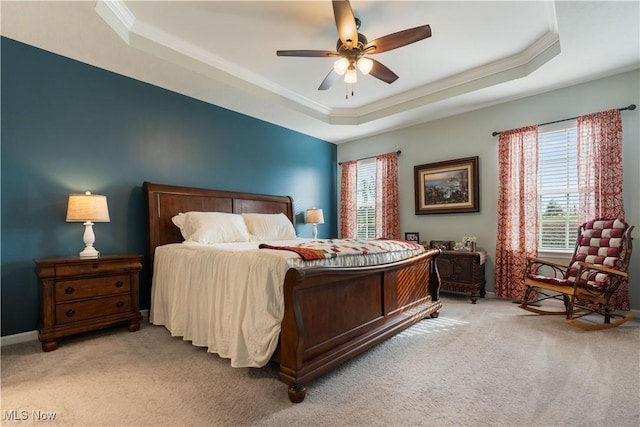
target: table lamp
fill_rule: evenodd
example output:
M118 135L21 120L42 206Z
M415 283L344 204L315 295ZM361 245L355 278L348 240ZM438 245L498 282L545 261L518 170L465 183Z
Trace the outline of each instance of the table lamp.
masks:
M69 194L66 222L83 222L85 227L83 238L85 244L85 248L79 255L84 258L99 256L99 252L94 248L95 236L93 229L94 222L109 222L110 220L106 196L102 195L95 195L88 192L84 194Z
M305 222L313 225L312 232L312 236L315 240L317 237L317 224L323 224L324 222L323 213L322 209L314 208L306 210L305 215Z

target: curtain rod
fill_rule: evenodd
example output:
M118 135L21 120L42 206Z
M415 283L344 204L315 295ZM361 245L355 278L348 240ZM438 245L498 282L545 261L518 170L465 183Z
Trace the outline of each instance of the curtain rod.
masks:
M559 123L565 121L574 120L578 118L579 117L573 117L571 118L563 119L539 124L536 126L543 126L545 125ZM636 109L636 105L632 104L626 107L618 108L619 112L620 111L630 110L631 111ZM492 136L497 136L502 132L493 131Z
M378 156L376 155L373 156L365 157L364 158L356 159L356 161L359 161L374 158ZM395 152L399 155L401 154L401 150L399 150ZM342 165L343 162L339 162L338 165Z

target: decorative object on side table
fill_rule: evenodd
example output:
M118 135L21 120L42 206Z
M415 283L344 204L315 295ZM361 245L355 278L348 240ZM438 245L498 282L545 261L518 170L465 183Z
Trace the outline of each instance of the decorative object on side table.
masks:
M479 189L478 156L414 166L415 205L415 214L459 213L470 212L479 212Z
M405 240L408 241L419 244L420 239L419 238L419 233L417 232L405 232Z
M478 299L478 295L483 298L486 294L485 287L486 282L485 277L486 251L472 251L462 250L460 251L442 251L436 261L441 281L441 290L445 290L459 292L470 292L471 303L475 304Z
M83 258L79 257L40 259L34 260L40 288L40 314L39 339L45 352L57 350L59 338L104 328L120 324L128 324L128 330L133 333L139 329L142 316L139 310L139 273L142 267L141 260L143 255L111 255L97 258Z
M312 236L315 240L317 237L317 224L324 224L323 210L318 208L315 208L306 210L305 215L305 222L313 225L312 230Z
M474 236L463 236L462 241L463 244L466 250L471 252L475 252L476 250L476 237Z
M444 251L451 250L453 246L452 246L454 242L450 241L432 240L430 242L430 248L441 249L439 250Z
M95 195L88 191L84 194L69 194L66 222L83 222L85 227L83 238L85 244L85 248L80 254L81 257L92 257L94 258L99 256L99 252L94 248L95 236L93 229L94 222L109 222L110 220L106 196L102 195Z

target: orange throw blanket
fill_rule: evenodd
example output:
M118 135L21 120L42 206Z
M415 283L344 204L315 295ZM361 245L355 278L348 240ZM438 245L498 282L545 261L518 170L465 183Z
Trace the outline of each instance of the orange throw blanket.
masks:
M321 250L308 248L288 246L276 246L265 244L260 244L259 247L260 249L264 249L285 250L294 252L298 254L303 260L308 261L315 260L319 260L327 258L327 253Z

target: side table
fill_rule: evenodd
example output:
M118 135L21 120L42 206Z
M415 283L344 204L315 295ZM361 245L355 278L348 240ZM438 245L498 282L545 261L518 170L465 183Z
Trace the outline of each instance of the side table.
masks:
M463 251L442 251L436 262L441 281L441 289L456 292L470 292L471 303L475 304L478 299L478 295L483 298L486 294L485 287L486 282L485 277L485 271L486 251L469 252Z
M139 273L142 267L141 260L143 255L109 255L96 258L83 258L77 257L42 259L33 260L36 265L35 272L39 279L40 303L40 318L39 339L42 343L43 352L52 351L58 349L58 338L121 324L128 324L128 330L133 332L139 329L142 316L139 310Z

